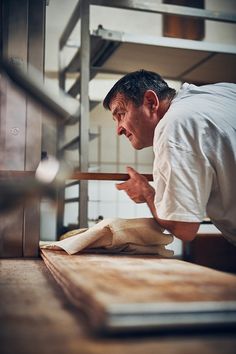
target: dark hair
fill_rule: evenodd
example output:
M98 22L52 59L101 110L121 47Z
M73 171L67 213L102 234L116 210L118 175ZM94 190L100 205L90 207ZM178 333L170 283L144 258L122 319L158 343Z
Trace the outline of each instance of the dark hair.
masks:
M124 95L127 100L131 100L136 106L140 106L143 102L144 93L148 90L153 90L157 95L160 101L168 97L172 97L175 95L176 91L168 86L168 84L164 81L160 75L154 72L143 70L133 72L129 73L116 82L115 84L108 93L103 101L103 105L105 109L110 109L110 104L113 98L119 93Z

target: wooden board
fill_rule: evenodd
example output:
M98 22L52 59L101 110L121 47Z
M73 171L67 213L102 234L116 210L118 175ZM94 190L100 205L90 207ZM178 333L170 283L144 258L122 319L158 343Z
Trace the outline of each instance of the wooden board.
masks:
M54 251L42 249L42 256L46 264L71 301L85 313L89 323L94 330L105 331L140 330L161 329L176 326L195 326L214 325L215 320L217 325L222 325L222 320L227 323L228 319L236 325L236 276L174 259L164 259L146 256L126 256L92 255L84 254L69 256L63 251ZM223 306L220 311L223 318L215 318L218 306ZM232 312L227 310L227 306L232 306ZM204 312L202 317L197 318L200 312ZM187 317L186 323L182 320ZM169 313L173 315L170 319Z
M70 176L69 174L68 179L81 180L109 180L113 181L117 180L122 181L128 180L130 177L128 174L124 173L119 173L91 172L87 172L75 171ZM35 171L18 171L8 170L6 171L0 171L0 179L11 179L15 179L17 183L17 178L34 177L35 173ZM153 181L153 175L151 174L142 174L142 176L146 177L149 181Z
M106 353L121 354L137 354L170 353L181 354L185 353L198 354L235 354L236 340L235 332L227 333L222 326L221 332L214 333L182 334L169 333L168 336L160 334L149 336L136 336L112 338L98 338L85 331L84 323L79 311L71 306L60 288L56 283L44 264L42 260L18 259L5 259L0 261L0 332L1 354L74 354L82 353L91 354L102 354Z
M124 173L104 173L100 172L96 173L92 172L85 172L75 171L70 177L71 179L82 180L113 180L113 181L117 180L124 181L129 179L130 177L128 174ZM142 174L143 176L147 178L148 181L153 181L153 175L151 174Z

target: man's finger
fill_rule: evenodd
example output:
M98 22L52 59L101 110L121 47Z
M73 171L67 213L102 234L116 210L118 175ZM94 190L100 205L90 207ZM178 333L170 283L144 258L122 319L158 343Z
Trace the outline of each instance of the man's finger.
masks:
M119 183L115 184L116 188L119 190L125 190L126 188L126 182L121 182L123 183Z
M140 174L136 171L136 170L131 167L127 166L127 172L130 176L132 179L132 177L136 177L138 175Z

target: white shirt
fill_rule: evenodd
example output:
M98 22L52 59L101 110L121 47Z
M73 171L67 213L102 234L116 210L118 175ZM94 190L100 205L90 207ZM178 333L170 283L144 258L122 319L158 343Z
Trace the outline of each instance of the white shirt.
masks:
M170 220L190 222L201 222L206 214L227 239L236 245L236 84L222 83L212 85L196 86L185 83L173 100L168 110L155 129L154 141L153 145L155 157L153 169L154 182L156 192L154 201L158 217L165 220Z

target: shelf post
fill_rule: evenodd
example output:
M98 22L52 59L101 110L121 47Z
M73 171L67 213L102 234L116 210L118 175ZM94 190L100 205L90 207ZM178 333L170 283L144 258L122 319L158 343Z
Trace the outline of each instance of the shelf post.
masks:
M89 142L89 89L90 67L90 44L89 21L89 1L85 0L81 0L81 65L81 69L80 76L81 74L80 103L80 110L81 108L80 117L81 117L79 127L80 144L79 148L80 158L80 171L88 171ZM79 222L79 228L88 227L88 181L80 181L79 200L79 214L78 218Z

